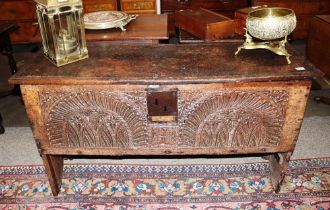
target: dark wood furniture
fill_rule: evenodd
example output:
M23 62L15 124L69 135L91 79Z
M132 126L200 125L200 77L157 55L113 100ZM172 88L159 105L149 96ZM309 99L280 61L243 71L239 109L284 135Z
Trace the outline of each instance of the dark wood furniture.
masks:
M228 17L233 18L235 10L249 6L249 1L245 0L235 0L231 1L225 0L161 0L161 12L169 14L169 18L168 19L169 23L168 25L170 34L175 34L175 13L178 11L188 9L197 9L202 8L217 12Z
M13 56L13 51L10 38L10 33L18 29L17 23L13 22L0 21L0 53L8 57L8 61L10 69L12 74L14 74L17 72L17 68L16 63ZM2 93L0 93L0 97L3 97L8 95L12 93L14 94L18 94L20 92L19 89L18 85L15 85L13 90L8 92ZM4 133L6 131L5 130L2 124L2 117L0 112L0 134Z
M197 9L189 9L182 11L177 12L176 15L175 25L179 28L188 32L204 40L209 41L233 37L234 35L234 20L220 14L203 8Z
M106 42L99 42L89 46L89 59L58 68L53 65L40 53L31 55L30 64L25 64L19 72L9 79L11 84L20 84L24 102L38 148L44 163L52 191L56 196L59 192L61 182L63 162L63 155L101 155L114 156L137 155L215 155L260 154L267 157L271 163L273 186L278 191L297 140L311 84L310 80L317 72L293 49L288 49L292 54L292 64L287 66L285 58L264 50L244 51L238 56L233 55L240 43L173 45L149 45L143 44L117 45ZM294 67L304 67L306 71L297 71Z
M167 19L167 14L158 15L142 14L137 17L137 19L133 20L127 25L125 26L126 30L125 33L118 28L114 29L102 30L86 30L86 37L87 41L102 41L106 40L117 41L125 41L144 42L157 43L161 40L168 40Z
M225 0L161 0L161 9L163 13L171 13L182 10L189 9L197 9L202 8L218 12L227 16L229 16L233 17L234 13L235 10L239 8L243 8L248 6L248 1L244 0L235 0L231 1Z
M252 5L255 6L260 6L264 5L273 6L285 7L293 9L295 11L297 18L297 26L292 35L293 40L294 39L298 39L307 38L308 33L311 19L312 19L314 15L330 14L330 1L328 0L314 0L316 1L310 0L252 0Z
M0 0L0 21L16 21L20 29L10 35L12 42L16 44L37 43L41 42L38 23L37 19L35 2L32 0ZM121 1L117 1L121 3L122 10L128 13L142 14L147 13L155 13L155 0L123 0ZM84 11L85 13L104 10L118 10L119 8L116 0L83 0Z
M33 0L0 0L0 21L16 21L20 29L10 35L11 41L14 43L33 43L40 42L39 28L37 24L37 16L35 11L36 9L35 4Z
M183 30L179 29L178 32L179 43L184 44L198 43L202 43L206 42L206 41L199 38ZM245 37L237 34L235 34L233 35L235 36L222 39L212 40L212 42L234 42L243 43Z
M319 15L314 17L311 21L309 35L307 45L307 58L318 68L323 72L324 72L327 79L330 79L330 42L329 44L330 36L330 15ZM330 105L330 98L318 96L314 98L318 102L323 102Z
M307 58L318 68L325 73L325 74L329 79L330 77L330 22L330 15L320 15L314 17L311 22L308 40L307 45Z
M87 13L98 11L109 11L118 10L117 0L83 0L83 2L84 12Z
M120 0L121 10L126 12L130 14L156 14L156 0Z

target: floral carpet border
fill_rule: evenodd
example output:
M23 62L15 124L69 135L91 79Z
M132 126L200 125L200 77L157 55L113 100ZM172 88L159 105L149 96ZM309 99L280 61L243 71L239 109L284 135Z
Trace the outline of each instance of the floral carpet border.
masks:
M65 165L63 170L64 174L69 173L120 173L151 174L158 174L197 173L222 173L239 172L237 173L245 172L268 171L270 170L268 162L258 162L256 163L232 164L214 164L196 165L198 164L190 165L148 165L126 164L104 164L100 163L96 164L69 164ZM46 174L43 165L20 165L18 166L0 166L0 175L29 175ZM325 158L305 159L291 160L289 163L289 170L293 170L318 167L330 167L330 157L323 157Z
M265 209L269 210L284 209L330 209L330 157L314 159L296 160L291 161L279 194L274 193L269 174L269 166L267 162L242 164L206 165L120 165L98 164L77 164L64 166L64 177L62 181L61 194L57 197L51 196L50 190L43 166L0 166L0 209L42 209L51 208L55 209L60 206L66 206L65 209L107 209L130 210L155 209L164 210L187 209L210 209L214 210L227 209Z

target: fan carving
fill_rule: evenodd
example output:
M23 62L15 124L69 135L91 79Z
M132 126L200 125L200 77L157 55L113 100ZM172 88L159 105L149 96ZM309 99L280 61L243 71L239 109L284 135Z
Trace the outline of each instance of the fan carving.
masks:
M123 94L115 94L103 92L96 93L92 92L86 92L82 93L41 93L41 100L45 99L49 100L53 95L57 100L51 100L53 103L41 103L45 112L46 128L50 144L54 146L83 147L117 147L124 148L136 146L142 146L146 144L146 136L145 132L146 126L146 117L143 109L140 109L138 105Z
M191 147L246 147L269 146L274 146L278 145L281 139L281 133L284 122L284 117L288 99L288 95L286 91L260 92L235 91L227 92L210 92L202 96L196 97L186 109L182 110L181 116L180 137L180 145Z
M102 92L98 91L80 92L41 92L39 96L46 124L46 130L50 144L56 147L66 146L71 147L117 147L121 148L140 147L176 147L182 148L191 147L195 148L214 147L269 147L279 145L282 138L282 132L288 103L289 93L284 90L259 91L253 90L232 91L228 90L212 91L178 91L178 124L168 125L155 123L150 125L147 120L146 92L142 91L122 92Z

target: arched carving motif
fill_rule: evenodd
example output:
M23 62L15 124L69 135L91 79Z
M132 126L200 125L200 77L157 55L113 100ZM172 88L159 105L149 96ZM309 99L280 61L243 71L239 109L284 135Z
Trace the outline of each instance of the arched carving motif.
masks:
M274 146L278 145L281 139L282 128L284 123L284 118L289 94L285 91L275 91L271 92L265 91L256 92L248 91L224 91L222 92L209 92L202 95L195 96L191 104L181 111L180 116L181 120L180 125L180 140L179 144L182 146L195 147L246 147L269 146Z
M58 100L52 100L53 104L42 103L46 112L45 118L47 134L51 145L56 146L81 147L119 147L123 148L137 146L142 146L146 144L146 115L135 102L127 99L127 93L91 92L65 93L55 92L57 93L43 93L42 95L49 100L53 94ZM60 98L58 95L62 95Z

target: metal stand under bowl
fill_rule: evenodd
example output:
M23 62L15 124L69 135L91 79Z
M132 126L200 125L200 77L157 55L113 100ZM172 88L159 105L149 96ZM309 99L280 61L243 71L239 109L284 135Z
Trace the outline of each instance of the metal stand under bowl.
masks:
M238 47L237 51L235 53L236 56L241 50L242 49L265 49L269 50L278 55L281 55L286 56L287 63L290 64L291 64L290 56L291 56L286 49L285 46L287 42L287 36L285 36L283 40L269 41L267 41L257 42L253 40L252 36L249 35L247 31L246 31L245 35L246 39L242 46Z

